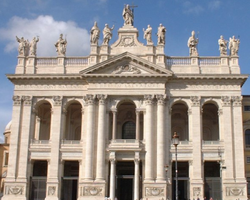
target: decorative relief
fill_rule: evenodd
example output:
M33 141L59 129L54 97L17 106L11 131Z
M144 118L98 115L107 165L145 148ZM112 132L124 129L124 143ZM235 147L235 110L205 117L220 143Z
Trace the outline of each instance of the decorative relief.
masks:
M199 197L201 193L201 188L199 187L193 187L193 196L195 197Z
M93 84L92 83L91 88L98 88L96 89L105 88L126 88L124 89L132 88L136 88L134 89L141 88L164 88L164 84L160 83L122 83L118 82L120 83L101 83Z
M149 187L144 188L146 189L146 195L144 196L164 196L164 188L162 187L151 187L153 188Z
M32 99L32 97L30 96L22 96L22 100L23 100L25 106L31 105Z
M15 105L21 105L21 97L17 95L14 95L12 98L14 106Z
M86 187L82 187L83 192L81 192L81 196L102 196L102 191L104 190L100 187L92 187L84 186Z
M134 36L133 36L125 35L127 36L122 36L120 41L118 45L116 46L129 47L136 46L134 39Z
M196 96L191 96L190 98L192 102L192 106L200 106L200 97Z
M228 96L222 96L221 99L223 103L222 105L225 106L230 106L231 104L231 98Z
M114 74L128 73L135 74L141 74L141 70L140 70L136 67L129 65L123 65L125 66L120 66L116 67L116 69L111 73Z
M17 85L15 86L17 90L18 89L80 89L84 88L84 85L79 85L81 84L77 85L51 85L53 84L49 85L51 84L46 85L42 84L32 85L28 85L28 84L26 85Z
M242 187L237 187L239 188L233 187L227 187L226 190L226 196L243 196L244 194L244 188Z
M144 95L144 99L147 105L148 104L152 104L153 103L154 95Z
M8 195L23 195L24 188L22 187L24 186L6 186L5 192L6 190L5 194Z
M219 109L218 112L218 116L222 115L223 113L223 109Z
M56 191L56 186L49 186L48 189L48 195L50 196L54 196Z
M62 96L53 96L54 105L57 106L63 105L62 104Z
M242 100L242 96L232 96L233 106L241 106Z

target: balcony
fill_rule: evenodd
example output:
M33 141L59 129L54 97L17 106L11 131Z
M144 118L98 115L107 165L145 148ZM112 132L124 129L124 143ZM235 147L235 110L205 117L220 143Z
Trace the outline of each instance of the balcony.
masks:
M138 151L142 150L143 146L144 146L142 142L142 141L134 139L113 139L115 140L110 140L110 142L108 146L108 150L123 151Z

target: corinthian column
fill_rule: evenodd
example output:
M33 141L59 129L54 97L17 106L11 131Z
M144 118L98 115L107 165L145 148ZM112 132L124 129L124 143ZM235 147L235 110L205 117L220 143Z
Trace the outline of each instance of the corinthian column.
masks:
M85 164L85 179L88 180L93 180L93 166L94 148L94 144L93 146L94 138L94 99L94 95L86 95L85 97L85 101L88 105L87 114L87 120L86 141L86 145Z
M140 111L136 110L136 140L138 140L139 142L140 138Z
M146 143L145 148L146 152L145 157L145 181L152 181L153 179L153 142L152 144L153 138L153 125L152 127L153 121L153 95L145 95L144 97L146 104L146 114L145 125L145 139Z
M158 101L157 102L157 181L161 181L165 180L165 171L164 167L166 162L165 161L165 151L166 153L165 144L165 140L166 142L165 135L165 129L164 125L165 119L164 115L165 101L165 95L157 95L156 97Z
M140 172L139 167L140 163L139 152L136 152L135 154L134 165L135 163L134 170L134 200L139 200L139 184Z
M98 129L97 148L97 158L96 175L96 179L99 180L104 180L104 176L105 158L105 126L106 122L105 118L106 108L106 101L105 101L107 97L106 95L97 95L97 97L99 101L99 105L98 122Z
M116 133L117 121L116 116L117 118L117 110L114 110L112 111L113 115L113 119L112 134L112 140L115 140L116 138Z
M115 152L111 152L110 155L110 199L113 200L115 199L115 183L116 169L116 165Z

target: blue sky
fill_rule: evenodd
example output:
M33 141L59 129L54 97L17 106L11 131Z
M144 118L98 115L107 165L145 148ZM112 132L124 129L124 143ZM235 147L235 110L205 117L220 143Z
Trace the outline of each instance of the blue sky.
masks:
M67 51L67 56L87 56L89 53L89 32L95 20L102 31L104 24L115 25L113 32L113 37L110 44L117 40L117 30L123 26L122 11L124 4L133 4L137 5L134 12L135 17L134 21L134 25L139 31L139 41L146 43L143 37L143 28L150 24L153 29L153 39L155 45L157 41L156 34L159 24L162 23L167 29L165 50L165 54L172 56L188 56L189 51L186 43L193 29L199 38L199 42L198 51L200 56L219 56L218 44L218 40L221 34L227 40L234 35L240 39L239 62L242 74L250 74L250 0L182 0L130 0L126 1L114 0L4 0L0 0L0 86L0 134L1 136L7 123L11 120L12 110L13 85L4 75L14 73L17 60L17 50L18 44L14 36L23 37L30 40L35 36L40 36L37 52L38 56L56 56L54 44L59 38L61 32L67 37L68 42ZM248 80L242 88L242 94L246 95L250 95L250 80ZM101 33L100 43L102 38Z

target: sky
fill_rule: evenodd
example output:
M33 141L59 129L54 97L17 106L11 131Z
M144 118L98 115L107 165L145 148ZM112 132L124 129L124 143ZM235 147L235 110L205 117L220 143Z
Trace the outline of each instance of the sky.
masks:
M17 61L17 54L18 43L16 40L16 36L25 38L31 41L33 37L39 36L39 40L37 50L37 57L43 57L47 56L54 57L57 55L54 45L61 33L65 36L68 42L66 56L88 56L90 50L89 33L95 21L102 31L106 23L110 26L114 25L113 36L109 44L114 43L118 37L117 30L123 26L122 10L125 4L136 5L134 9L134 25L139 31L139 41L145 44L147 43L143 37L143 28L146 29L149 24L153 29L152 39L155 45L157 41L156 31L160 23L167 28L166 39L165 54L169 56L189 56L189 50L187 46L187 41L194 29L199 40L198 51L200 56L219 56L218 40L221 34L227 40L234 35L240 39L239 58L239 62L242 74L250 74L250 0L241 0L237 1L233 0L129 0L125 1L117 0L0 0L0 106L0 142L3 138L2 134L7 124L11 119L12 109L13 84L7 79L6 74L14 74ZM250 95L250 80L247 80L242 88L242 95ZM101 33L99 44L103 41Z

